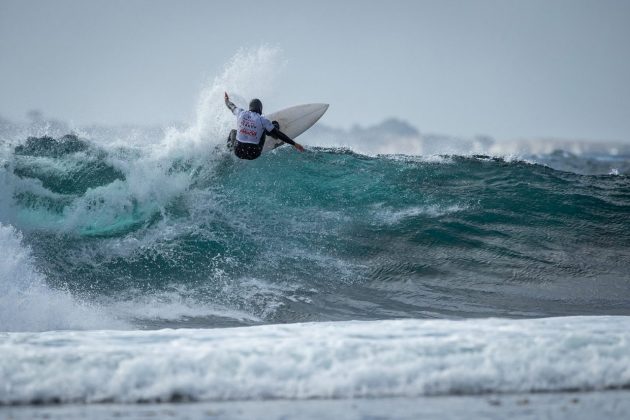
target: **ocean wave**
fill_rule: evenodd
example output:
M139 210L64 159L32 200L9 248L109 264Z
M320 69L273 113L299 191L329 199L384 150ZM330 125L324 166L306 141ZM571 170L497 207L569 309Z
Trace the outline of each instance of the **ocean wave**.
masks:
M136 150L110 149L73 137L74 151L63 147L64 139L48 139L35 149L23 147L6 156L0 188L2 221L23 230L50 287L64 289L92 304L108 307L137 326L184 326L193 319L213 325L277 322L444 316L540 316L586 314L626 314L627 308L630 237L626 226L630 197L630 181L625 176L588 176L556 170L536 163L485 155L441 157L427 159L360 155L349 150L315 149L299 155L281 149L247 165L211 148L206 155L184 156L182 150L158 157ZM184 290L199 297L151 301L166 314L161 325L156 310L126 311L142 296L164 296ZM88 181L73 174L88 174Z
M4 384L0 389L0 404L128 402L205 401L280 399L409 397L431 395L473 395L487 393L514 393L604 390L630 388L630 319L626 317L569 317L525 320L492 319L459 321L437 320L428 321L412 320L277 325L209 330L116 331L28 333L13 333L0 335L0 363Z

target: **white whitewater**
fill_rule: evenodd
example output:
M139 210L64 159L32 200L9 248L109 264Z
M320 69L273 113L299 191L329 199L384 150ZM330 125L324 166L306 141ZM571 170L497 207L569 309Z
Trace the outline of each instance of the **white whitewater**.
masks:
M126 402L188 400L222 401L233 400L338 398L442 395L612 389L630 387L630 317L568 317L521 320L488 319L459 321L445 320L401 320L274 325L203 330L115 331L27 333L0 334L0 369L4 384L0 389L0 404L23 404L39 402Z

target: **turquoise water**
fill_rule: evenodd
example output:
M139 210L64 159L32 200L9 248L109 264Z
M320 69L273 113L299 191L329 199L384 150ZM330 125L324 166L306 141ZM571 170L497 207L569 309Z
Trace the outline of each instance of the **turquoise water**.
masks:
M364 156L347 149L313 148L300 155L285 147L252 162L241 162L220 149L191 154L167 151L157 159L130 147L104 148L78 136L32 139L8 150L2 170L0 221L20 229L37 268L50 288L65 291L83 302L109 308L108 312L138 328L199 327L330 320L455 317L529 317L583 314L630 314L630 178L623 175L584 175L567 167L592 167L591 158L572 156L556 169L533 161L482 156L435 156L428 158L404 156ZM538 156L538 162L548 163L559 156Z

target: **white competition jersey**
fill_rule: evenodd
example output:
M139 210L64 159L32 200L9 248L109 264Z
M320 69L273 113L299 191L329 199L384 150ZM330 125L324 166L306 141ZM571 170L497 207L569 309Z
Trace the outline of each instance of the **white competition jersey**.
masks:
M238 142L244 143L259 144L261 138L265 130L271 131L275 128L271 121L258 113L250 111L246 111L237 107L233 112L237 117L237 134L236 138Z

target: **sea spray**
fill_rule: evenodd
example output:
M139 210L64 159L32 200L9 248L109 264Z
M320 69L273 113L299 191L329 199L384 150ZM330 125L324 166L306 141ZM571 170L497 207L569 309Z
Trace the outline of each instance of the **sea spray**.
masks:
M285 63L280 48L268 46L262 46L251 50L243 49L236 53L224 68L223 72L202 90L197 104L196 119L189 129L184 132L184 136L202 141L205 147L222 143L235 123L234 117L226 108L223 99L224 92L228 92L239 107L245 107L251 98L257 97L265 100L272 92L273 87Z
M35 267L31 251L28 247L23 245L23 236L11 226L0 225L0 302L0 331L32 331L70 329L119 328L127 326L126 324L105 313L102 309L95 305L90 305L73 298L69 292L57 289L52 289L47 286L44 277Z

